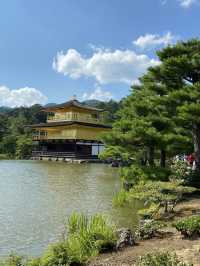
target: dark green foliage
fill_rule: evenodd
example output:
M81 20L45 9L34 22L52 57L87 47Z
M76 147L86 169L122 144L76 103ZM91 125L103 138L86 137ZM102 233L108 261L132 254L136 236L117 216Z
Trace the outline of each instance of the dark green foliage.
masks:
M180 262L176 255L168 253L169 252L159 252L155 253L150 253L143 256L142 256L137 264L139 266L187 266L187 264Z
M141 180L147 180L148 177L147 176L142 168L136 165L130 165L132 166L122 168L120 173L122 180L123 184L129 184L130 188L134 185L138 183Z
M16 136L11 134L9 135L5 135L2 139L0 143L0 151L2 154L6 154L10 157L14 157L16 149Z
M15 154L16 158L21 159L27 158L26 159L30 157L32 150L32 140L31 136L26 135L22 135L18 137L16 143L16 149Z
M154 167L142 167L142 169L144 173L147 177L148 180L157 181L169 181L169 178L171 174L171 170L169 168L165 168L157 166L152 166Z
M200 172L200 106L199 102L200 94L200 76L199 72L200 64L200 39L194 39L186 42L178 42L176 45L167 47L157 53L161 63L159 66L149 68L146 74L140 78L140 85L134 86L132 88L131 94L122 101L121 108L118 113L118 119L113 125L113 131L109 134L103 137L107 148L104 153L104 156L112 157L124 160L130 160L137 165L141 165L141 169L144 165L153 170L142 171L146 175L153 180L160 177L156 173L160 170L152 168L160 164L161 169L167 167L169 162L173 156L181 153L188 154L194 151L196 155L196 172ZM166 181L169 175L163 176L161 172L160 180ZM196 180L196 176L190 175L191 179ZM128 177L129 180L135 180L135 174L132 179Z
M43 106L37 105L27 108L23 107L5 110L0 115L0 153L8 154L9 157L26 158L30 156L31 152L31 131L26 126L34 123L38 123L45 122L46 118L46 114L43 112L41 112Z
M153 167L147 166L142 166L134 164L131 164L131 165L127 167L123 167L120 172L121 179L122 179L124 189L127 190L128 190L138 183L140 181L149 181L147 180L156 181L169 181L169 179L172 173L171 169L157 166L151 166Z
M200 173L199 171L195 171L193 172L192 172L188 175L185 177L184 183L185 185L195 187L199 189L200 187Z
M195 237L200 236L200 216L191 216L191 217L183 219L173 224L173 225L177 230L181 232L181 234L185 237Z
M87 105L95 107L100 109L104 109L105 110L104 121L105 123L112 124L117 118L117 111L119 110L121 103L119 102L117 102L111 99L110 101L106 102L104 102L96 100L89 100L82 102L85 103Z

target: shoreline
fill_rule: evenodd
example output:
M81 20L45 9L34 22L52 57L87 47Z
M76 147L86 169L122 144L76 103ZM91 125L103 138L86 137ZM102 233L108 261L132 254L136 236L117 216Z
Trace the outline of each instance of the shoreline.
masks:
M162 251L168 251L171 253L175 253L181 261L191 264L194 266L199 266L200 258L200 238L194 239L184 239L178 231L170 225L173 222L178 220L195 214L196 213L200 213L200 196L194 196L188 198L184 201L180 202L177 206L173 218L169 220L168 224L159 230L160 234L152 239L142 240L136 241L136 245L132 247L128 247L120 251L116 252L101 254L89 262L87 266L133 266L139 258L147 253Z

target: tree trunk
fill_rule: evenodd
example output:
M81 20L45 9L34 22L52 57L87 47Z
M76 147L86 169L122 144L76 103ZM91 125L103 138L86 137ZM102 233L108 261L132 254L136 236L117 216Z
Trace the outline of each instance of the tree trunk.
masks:
M164 204L164 212L165 214L168 213L168 204L167 200Z
M165 168L166 164L166 152L163 148L161 151L160 158L160 167L161 167Z
M196 170L196 171L200 172L200 124L193 124L192 134L193 136L194 150L195 154Z
M150 148L149 146L148 155L148 161L150 166L154 166L154 148L152 145Z

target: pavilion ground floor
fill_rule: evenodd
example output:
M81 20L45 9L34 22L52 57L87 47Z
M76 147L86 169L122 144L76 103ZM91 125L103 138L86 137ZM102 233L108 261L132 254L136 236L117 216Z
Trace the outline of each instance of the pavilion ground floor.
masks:
M95 140L76 140L72 139L70 140L46 140L34 141L33 144L32 158L35 159L43 159L45 158L50 160L51 159L59 160L61 159L65 160L66 159L98 159L98 155L103 151L104 147L102 143Z

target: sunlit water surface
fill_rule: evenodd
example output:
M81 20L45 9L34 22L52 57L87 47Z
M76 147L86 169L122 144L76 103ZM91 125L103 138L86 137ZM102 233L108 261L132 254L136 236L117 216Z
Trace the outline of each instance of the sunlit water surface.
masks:
M108 215L108 218L118 226L133 226L137 221L136 211L139 203L135 203L132 209L112 208L112 199L114 195L120 188L120 181L118 175L118 169L102 164L68 164L61 162L54 162L2 160L0 163L0 256L8 255L12 251L25 255L35 256L40 255L50 242L54 242L62 238L65 223L70 214L75 211L90 214L94 214L100 212Z

